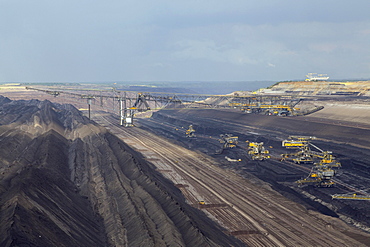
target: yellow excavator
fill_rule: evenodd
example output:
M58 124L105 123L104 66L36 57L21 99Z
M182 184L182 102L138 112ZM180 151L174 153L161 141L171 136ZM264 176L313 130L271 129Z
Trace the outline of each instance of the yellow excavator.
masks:
M266 148L262 145L265 143L261 142L260 143L254 142L250 142L249 144L248 153L252 159L253 160L258 160L260 161L265 160L271 158L269 154L269 151L265 149Z
M282 146L288 149L300 149L294 153L282 154L282 160L293 157L292 161L299 164L302 163L313 163L315 158L322 159L318 162L322 165L325 165L329 167L337 167L338 169L342 165L334 159L336 158L333 156L331 151L324 151L315 145L311 143L311 140L315 140L317 137L309 136L290 136L287 140L282 141ZM310 146L314 147L319 152L311 150Z
M238 136L234 136L231 134L221 134L220 137L219 142L223 144L223 149L234 148L238 143Z
M195 130L192 125L189 125L188 130L187 128L185 135L186 133L186 137L191 138L192 138L196 137L195 132Z
M313 163L313 157L310 150L309 145L310 141L316 139L316 137L310 136L289 136L288 139L282 141L282 146L288 149L299 149L298 151L294 153L282 154L282 160L286 160L285 159L294 157L292 161L299 164L302 163Z
M340 168L341 166L340 162L337 162L331 151L324 151L315 145L310 142L316 139L316 137L310 136L288 136L290 137L282 142L282 146L288 149L299 149L296 153L282 154L282 160L293 157L292 161L299 164L302 163L306 164L309 163L314 163L311 171L307 177L296 181L297 185L309 184L313 184L319 187L330 187L334 185L332 178L335 176L336 172L333 168ZM314 147L318 151L314 151L310 149L310 146ZM318 162L313 162L316 160Z
M305 178L297 181L295 182L300 186L306 184L313 184L317 186L318 187L331 187L335 184L332 180L332 179L335 175L335 171L329 167L320 165L321 164L314 164L316 165L312 167L310 174Z
M288 139L282 141L282 146L289 149L302 148L308 146L309 142L316 139L316 137L310 136L289 136Z

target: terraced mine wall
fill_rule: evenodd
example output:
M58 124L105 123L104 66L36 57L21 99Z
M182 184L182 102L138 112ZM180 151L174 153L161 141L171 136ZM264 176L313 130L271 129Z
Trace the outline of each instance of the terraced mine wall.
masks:
M169 181L153 169L153 167L116 137L83 116L73 106L53 104L48 101L12 101L0 95L0 246L244 246L232 236L225 234L223 229L209 219L204 213L188 205L179 190Z
M341 96L345 95L352 96L369 96L370 81L342 81L338 82L328 81L287 81L277 83L267 89L260 89L261 92L269 93L273 92L275 93L282 94L286 93L292 95L292 94L301 95L332 95Z

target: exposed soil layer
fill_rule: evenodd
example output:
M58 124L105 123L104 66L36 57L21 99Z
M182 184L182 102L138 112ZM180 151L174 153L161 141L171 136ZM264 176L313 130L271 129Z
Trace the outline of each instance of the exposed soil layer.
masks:
M330 195L352 192L356 190L368 190L370 186L369 174L370 168L369 142L370 130L362 127L337 125L323 121L312 121L312 118L304 117L288 117L268 116L243 113L239 111L204 109L184 109L180 110L168 110L154 113L152 119L140 119L140 124L152 131L171 138L177 143L192 149L199 150L219 159L225 168L232 169L241 174L247 176L251 173L269 183L279 192L289 198L304 205L309 209L313 209L330 216L340 217L351 223L358 225L363 229L369 231L370 223L370 208L367 201L340 200L332 200ZM298 188L295 181L308 175L310 165L302 165L306 170L277 161L278 156L288 150L281 148L281 141L285 139L290 135L297 135L314 136L318 138L314 143L324 150L330 150L342 164L342 168L336 178L337 185L332 188L318 188L314 186L306 186L302 188ZM270 151L272 156L276 158L265 161L252 161L247 158L247 146L244 141L263 142ZM220 154L221 145L217 140L220 134L230 133L239 137L239 144L237 148L225 150ZM185 138L185 130L191 123L196 130L197 138ZM235 159L241 158L242 162L227 162L225 156Z
M188 205L179 190L119 139L83 116L73 106L53 104L48 101L12 101L0 95L0 246L244 246L235 237L224 234L223 229L213 222L202 212Z
M289 81L285 82L280 82L275 84L267 89L261 89L260 91L264 93L284 94L297 95L315 95L339 97L346 96L356 96L354 97L363 96L369 96L370 81L343 81L339 82L327 81Z

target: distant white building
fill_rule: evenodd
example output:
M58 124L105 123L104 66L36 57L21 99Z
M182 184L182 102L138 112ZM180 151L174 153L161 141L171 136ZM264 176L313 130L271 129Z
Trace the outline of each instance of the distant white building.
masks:
M325 74L309 73L305 76L307 77L306 81L325 81L329 79L329 77Z

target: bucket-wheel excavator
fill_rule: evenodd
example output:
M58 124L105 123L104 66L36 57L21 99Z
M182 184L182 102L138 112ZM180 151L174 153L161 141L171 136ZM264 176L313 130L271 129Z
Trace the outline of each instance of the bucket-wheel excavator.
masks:
M295 182L300 185L307 184L314 184L319 187L330 187L335 183L331 180L335 176L336 172L335 168L340 168L341 166L340 162L337 162L331 151L323 151L322 149L311 143L311 141L316 139L316 137L310 136L288 136L290 137L282 142L282 146L289 149L298 149L298 151L293 153L282 154L282 161L288 158L292 158L292 161L298 164L303 163L305 164L309 163L313 163L313 166L308 176ZM310 147L314 147L317 151L313 151Z

